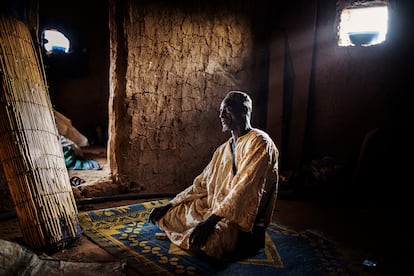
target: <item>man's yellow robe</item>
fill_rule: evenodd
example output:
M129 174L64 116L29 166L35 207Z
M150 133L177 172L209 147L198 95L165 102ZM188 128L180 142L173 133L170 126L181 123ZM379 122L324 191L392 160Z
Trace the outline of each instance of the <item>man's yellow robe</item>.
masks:
M209 237L207 243L202 249L206 254L215 258L220 258L225 254L235 250L239 230L247 232L252 231L254 224L263 223L267 226L269 222L274 204L266 204L270 198L275 199L277 191L278 177L278 164L279 152L271 138L264 132L258 129L252 129L246 134L238 138L234 150L236 173L233 172L233 163L231 146L232 138L217 148L211 160L202 173L195 178L192 184L173 198L170 202L173 206L158 222L159 227L164 230L171 242L184 249L189 249L189 236L194 227L212 214L223 217L216 226L215 230ZM266 217L260 222L256 219L259 209L268 208L259 212L266 212Z

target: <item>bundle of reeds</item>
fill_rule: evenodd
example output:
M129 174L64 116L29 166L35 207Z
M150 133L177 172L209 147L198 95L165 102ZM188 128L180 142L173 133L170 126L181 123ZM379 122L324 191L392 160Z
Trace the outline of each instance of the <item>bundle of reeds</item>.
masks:
M13 201L24 241L32 248L38 248L61 247L79 236L81 232L77 217L78 213L63 155L63 152L54 118L53 111L47 87L43 64L30 34L28 26L16 19L0 16L0 48L1 76L0 97L0 159Z

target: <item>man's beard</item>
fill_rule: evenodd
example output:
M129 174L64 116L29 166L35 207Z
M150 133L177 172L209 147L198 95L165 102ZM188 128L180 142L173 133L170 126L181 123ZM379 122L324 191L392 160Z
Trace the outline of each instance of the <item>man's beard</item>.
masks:
M230 128L228 124L229 123L228 120L222 120L221 122L222 128L222 132L226 132L226 131L230 130Z

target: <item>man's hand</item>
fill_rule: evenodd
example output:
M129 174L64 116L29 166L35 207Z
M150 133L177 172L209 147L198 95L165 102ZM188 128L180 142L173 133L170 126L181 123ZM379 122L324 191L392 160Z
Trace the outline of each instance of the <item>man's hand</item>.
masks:
M162 217L165 215L168 210L172 208L172 204L170 203L167 204L163 206L157 207L156 207L151 210L149 215L148 218L148 222L150 222L154 224Z
M208 238L214 230L216 225L222 218L213 214L210 216L205 220L201 222L194 228L189 237L189 243L190 247L195 248L200 248L206 244Z

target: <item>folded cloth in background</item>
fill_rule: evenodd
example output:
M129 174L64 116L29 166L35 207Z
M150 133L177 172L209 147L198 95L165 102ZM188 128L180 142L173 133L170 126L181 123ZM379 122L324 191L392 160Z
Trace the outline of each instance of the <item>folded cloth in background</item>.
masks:
M83 154L82 147L86 147L89 146L88 138L79 132L72 124L71 120L59 112L54 109L55 120L63 150L66 168L70 170L94 170L101 169L100 165L97 161L89 159L83 158Z
M83 157L83 152L82 148L73 141L66 137L62 135L60 135L60 139L62 146L63 147L68 146L72 148L74 152L77 157Z
M89 159L85 159L77 156L74 150L71 146L66 146L62 145L63 149L63 151L66 167L69 170L98 170L102 168L98 162L94 160Z

